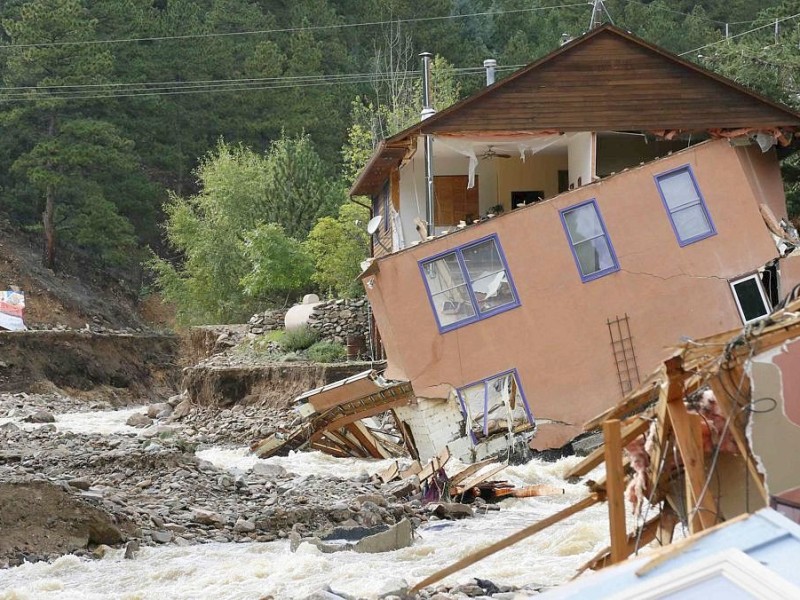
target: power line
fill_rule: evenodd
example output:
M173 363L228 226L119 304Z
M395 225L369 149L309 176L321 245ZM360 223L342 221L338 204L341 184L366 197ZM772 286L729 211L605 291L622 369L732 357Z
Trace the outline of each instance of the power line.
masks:
M449 15L430 17L419 17L367 22L280 28L274 29L233 32L204 33L167 36L159 36L105 40L83 40L18 44L12 44L0 46L0 50L5 49L31 48L132 43L224 37L315 31L376 26L405 23L414 23L475 17L522 13L576 7L586 7L586 2L499 11L488 11L458 15Z
M728 40L740 37L766 28L774 26L785 21L800 17L800 13L798 13L793 15L773 20L765 24L735 35L730 36L688 51L678 54L681 56L694 53L709 47L719 44Z
M377 83L389 81L396 76L418 76L421 71L408 71L398 74L364 74L360 77L348 76L344 78L340 76L330 76L313 81L285 83L276 80L272 85L233 84L221 85L216 87L204 86L193 87L189 89L177 88L145 88L138 90L127 90L111 91L107 93L97 92L93 94L81 94L74 91L64 91L59 94L49 93L17 93L10 96L0 96L0 103L23 102L30 102L46 100L87 100L121 98L159 96L172 96L201 93L210 93L252 91L265 91L283 89L350 84ZM482 67L456 69L456 75L463 76L482 74L484 70ZM498 72L516 70L520 65L497 68Z

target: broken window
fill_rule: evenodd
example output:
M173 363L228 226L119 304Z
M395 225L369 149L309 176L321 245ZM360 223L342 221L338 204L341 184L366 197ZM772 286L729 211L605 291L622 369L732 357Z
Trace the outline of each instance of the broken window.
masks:
M511 433L528 429L534 421L520 386L517 372L513 370L467 386L458 390L458 394L468 431L475 442L480 439L498 433Z
M766 295L764 288L758 274L753 274L746 277L736 280L731 281L730 284L738 310L743 321L746 324L768 315L771 311L771 307Z
M715 234L716 232L691 169L688 165L656 176L656 182L676 236L681 246L687 245Z
M590 200L579 205L568 208L561 211L561 217L583 282L589 281L619 270L618 262L597 206L595 200Z
M442 332L479 320L518 306L519 301L497 238L491 236L420 262L422 272L439 327Z

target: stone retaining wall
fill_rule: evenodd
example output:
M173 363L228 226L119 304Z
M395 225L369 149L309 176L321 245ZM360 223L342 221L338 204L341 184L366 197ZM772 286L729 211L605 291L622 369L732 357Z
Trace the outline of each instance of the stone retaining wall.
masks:
M323 302L316 306L309 320L309 327L319 333L320 339L334 341L346 345L348 336L362 336L367 340L369 329L369 306L367 300L363 298L348 300L332 300Z
M320 339L346 344L348 336L362 336L367 339L369 331L369 305L365 298L359 299L344 299L324 301L318 304L314 309L309 319L309 327L319 333ZM249 321L248 326L249 333L257 335L284 328L285 309L274 309L253 315Z

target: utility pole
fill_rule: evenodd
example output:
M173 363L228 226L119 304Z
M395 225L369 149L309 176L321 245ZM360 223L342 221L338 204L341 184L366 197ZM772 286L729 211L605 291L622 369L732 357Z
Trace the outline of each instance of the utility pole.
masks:
M590 30L603 24L604 18L604 13L608 20L608 21L613 24L613 20L604 4L604 0L592 0L592 13L589 28Z

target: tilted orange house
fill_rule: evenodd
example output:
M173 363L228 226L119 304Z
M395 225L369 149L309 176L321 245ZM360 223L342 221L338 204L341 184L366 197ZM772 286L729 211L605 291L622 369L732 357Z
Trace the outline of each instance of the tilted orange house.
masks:
M411 431L422 459L433 455L446 444L457 457L475 459L499 452L519 439L538 449L559 447L576 435L584 421L617 402L683 338L697 338L758 321L800 280L800 261L791 250L800 243L788 223L779 159L800 148L800 114L607 24L588 33L500 82L382 142L350 193L372 197L374 214L382 216L374 259L361 275L388 358L387 379L410 381L417 401L396 411ZM433 215L426 210L425 136L431 136Z

